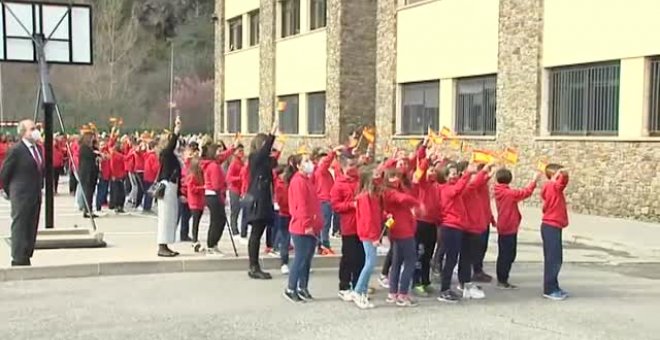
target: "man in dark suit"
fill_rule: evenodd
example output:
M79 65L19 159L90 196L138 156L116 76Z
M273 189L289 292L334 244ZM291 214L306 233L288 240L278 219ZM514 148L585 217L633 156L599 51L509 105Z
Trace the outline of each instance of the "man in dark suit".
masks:
M36 239L42 197L41 192L43 184L44 160L41 149L36 143L40 138L40 133L32 120L24 120L19 123L18 133L21 138L8 152L0 173L0 180L4 184L4 188L11 202L11 216L12 220L11 231L11 244L12 266L29 266L34 250Z

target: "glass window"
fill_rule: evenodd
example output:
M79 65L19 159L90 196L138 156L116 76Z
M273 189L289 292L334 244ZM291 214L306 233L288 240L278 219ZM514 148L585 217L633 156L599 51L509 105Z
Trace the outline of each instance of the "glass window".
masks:
M308 97L308 134L318 134L320 135L325 134L325 109L326 105L325 92L320 92L316 93L309 93L307 99Z
M298 34L300 30L300 0L281 0L281 37L287 37L293 35Z
M296 95L283 96L279 97L279 102L286 102L286 109L279 113L279 127L281 132L287 134L298 134L299 130L298 122L299 114L299 97L296 93Z
M650 80L649 113L650 114L649 121L649 130L650 134L655 135L660 135L660 58L651 60L650 70L651 70Z
M248 133L259 133L259 98L254 98L252 99L248 99L247 103L248 113Z
M326 0L310 0L310 30L314 30L318 28L325 27L326 25Z
M242 48L242 17L241 16L228 20L229 30L229 51L233 51L238 50Z
M250 40L249 42L250 46L254 46L258 44L259 44L259 10L257 10L250 13L249 12L250 28Z
M484 77L465 78L457 80L456 107L456 130L459 135L495 135L496 131L496 76L486 76Z
M402 84L401 116L400 133L406 135L422 135L427 133L429 126L437 131L439 123L439 81Z
M235 100L233 101L227 101L227 132L232 133L241 132L241 100Z
M616 135L618 131L619 109L619 89L620 65L617 61L609 63L582 65L578 66L554 68L550 70L549 95L549 132L553 135Z

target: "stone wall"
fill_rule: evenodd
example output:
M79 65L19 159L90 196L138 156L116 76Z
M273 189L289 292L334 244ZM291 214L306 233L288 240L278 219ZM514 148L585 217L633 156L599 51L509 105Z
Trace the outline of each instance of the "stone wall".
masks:
M276 10L277 0L260 0L260 28L259 46L260 52L260 74L259 127L259 131L267 131L271 128L276 109L276 93L275 89L276 77L276 45L275 41L276 37Z
M384 145L391 139L394 134L394 119L396 111L396 54L397 46L396 42L397 32L397 24L396 19L398 0L379 0L377 6L377 42L376 65L376 111L375 124L378 136L377 154L382 154L384 150Z

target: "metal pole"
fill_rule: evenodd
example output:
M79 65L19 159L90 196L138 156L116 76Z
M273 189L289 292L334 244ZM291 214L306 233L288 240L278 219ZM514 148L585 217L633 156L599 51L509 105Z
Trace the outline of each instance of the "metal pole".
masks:
M45 228L52 229L54 225L54 214L53 209L54 205L53 188L53 156L52 152L53 148L53 114L55 103L49 80L48 67L45 56L44 48L45 42L45 38L43 34L34 35L39 67L41 100L43 106L44 112L45 142L45 181Z
M169 129L172 130L173 120L172 122L173 112L173 97L174 67L174 46L172 41L170 40L171 51L170 66L170 83L169 104Z
M4 89L3 82L2 69L2 65L4 64L0 64L0 122L4 122L4 94L3 96Z

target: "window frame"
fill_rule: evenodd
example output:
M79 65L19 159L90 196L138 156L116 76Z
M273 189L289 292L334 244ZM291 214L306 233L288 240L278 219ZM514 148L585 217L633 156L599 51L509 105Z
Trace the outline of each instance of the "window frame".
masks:
M259 133L259 127L260 123L259 110L260 100L257 96L257 98L251 98L247 99L247 119L248 133L253 134ZM253 116L254 112L252 111L255 101L256 103L256 118L253 122ZM256 127L252 125L256 123Z
M649 77L648 122L648 135L654 137L660 137L660 56L654 57L649 60Z
M227 133L238 133L242 132L241 126L242 122L242 100L227 100L226 103L226 109L227 113L226 118L226 129L225 129ZM238 111L235 117L236 121L237 129L233 130L234 126L231 123L232 118L232 114L231 105L238 104Z
M254 46L259 45L260 41L260 14L260 10L258 9L248 13L249 31L249 39L248 43L250 47ZM255 23L255 17L256 19L256 26Z
M301 11L300 0L280 0L280 38L285 38L297 35L301 33ZM292 15L291 16L290 23L292 27L288 26L286 20L288 14Z
M231 52L241 50L243 47L243 31L242 14L241 16L237 16L227 20L228 30L228 37L227 41L228 45L228 51ZM238 33L236 37L234 34L234 25L238 24ZM233 45L232 42L238 43Z
M311 31L324 28L327 26L327 0L310 0L309 12L309 16L310 30ZM322 15L318 16L316 14L321 14L319 9L322 5Z
M287 103L286 110L282 112L278 112L278 118L280 131L284 134L294 135L298 135L300 131L300 121L299 117L300 113L300 94L290 94L288 95L284 95L278 96L278 102L283 101ZM292 118L294 122L294 127L292 128L286 126L287 121L284 116L286 114L292 114ZM295 99L295 112L291 112L293 105L286 99Z
M400 83L399 86L400 99L398 108L399 112L398 117L399 121L397 125L397 134L406 136L425 135L429 126L435 130L439 130L440 118L440 80L429 80L427 81ZM414 119L414 117L406 117L406 103L407 91L413 90L414 85L418 87L417 91L422 91L423 98L422 100L423 110L422 114L424 115L421 130L413 131L418 129L410 127L406 128L407 124L404 121ZM426 91L433 88L437 99L437 105L435 114L427 118L427 113L426 111L433 108L432 106L427 106ZM412 112L409 114L413 115L416 113Z
M326 126L325 122L326 118L326 101L327 99L325 90L316 92L307 93L307 130L308 134L313 135L325 135L326 131ZM322 130L317 130L313 128L314 123L318 123L316 119L312 119L313 115L317 108L312 107L313 102L320 99L313 100L312 98L316 98L318 96L323 98L322 106L319 107L322 112L322 116L319 123L322 124Z
M457 78L455 83L454 128L458 136L495 136L497 131L497 75L494 74L480 76ZM461 85L469 83L476 83L480 87L480 91L477 95L481 96L481 117L474 119L470 116L475 113L468 107L461 105L462 101ZM479 121L480 129L469 131L464 129L465 125L460 122L465 122L466 116L467 112L467 119L471 121ZM490 106L490 99L494 102ZM492 125L492 130L488 128ZM473 104L472 108L476 107Z

